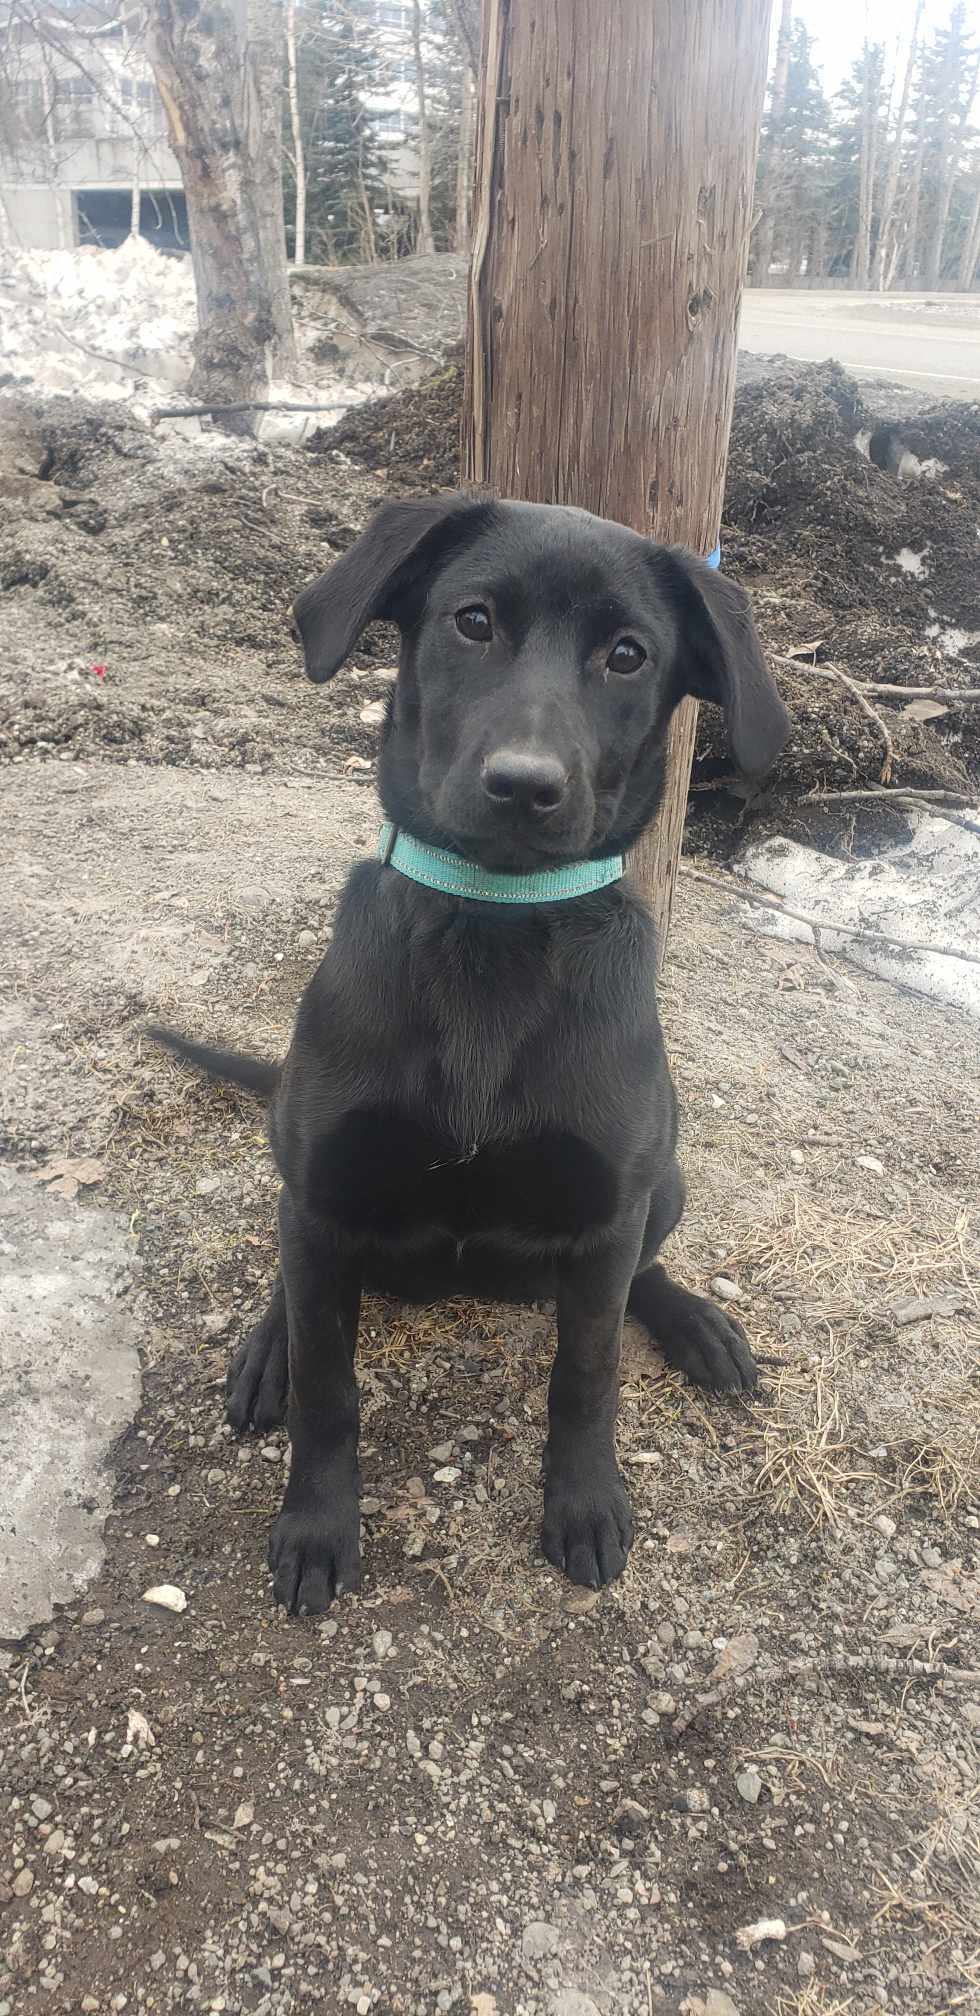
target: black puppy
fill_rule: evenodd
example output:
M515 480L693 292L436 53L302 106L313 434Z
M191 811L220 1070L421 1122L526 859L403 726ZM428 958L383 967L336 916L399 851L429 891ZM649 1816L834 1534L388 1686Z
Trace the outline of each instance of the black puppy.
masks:
M654 1257L683 1210L674 1100L656 1009L654 927L619 858L652 820L662 790L666 725L684 693L722 704L739 767L760 774L780 751L788 725L739 587L697 560L578 510L450 497L386 505L352 548L298 599L296 615L311 678L330 679L371 619L394 620L403 635L400 670L383 735L378 786L388 820L379 857L354 868L341 901L332 944L300 1004L292 1045L281 1071L157 1032L191 1063L271 1095L271 1142L281 1175L280 1274L267 1313L236 1355L229 1377L229 1420L267 1428L288 1408L292 1470L269 1550L278 1601L314 1613L359 1583L358 1397L353 1364L362 1287L424 1301L464 1294L506 1300L556 1299L558 1343L550 1384L542 1549L575 1582L598 1587L622 1573L633 1534L630 1505L614 1454L621 1330L627 1307L648 1327L670 1363L715 1390L751 1390L757 1373L745 1336L731 1317L672 1282Z

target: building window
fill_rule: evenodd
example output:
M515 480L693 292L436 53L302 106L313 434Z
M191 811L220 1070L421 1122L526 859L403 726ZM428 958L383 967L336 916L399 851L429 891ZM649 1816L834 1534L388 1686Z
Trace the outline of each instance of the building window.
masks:
M390 4L390 0L376 0L375 11L375 20L379 26L404 30L411 29L411 8L401 4Z
M94 130L95 85L89 78L79 76L58 79L55 86L55 121L58 137L68 139L91 137Z

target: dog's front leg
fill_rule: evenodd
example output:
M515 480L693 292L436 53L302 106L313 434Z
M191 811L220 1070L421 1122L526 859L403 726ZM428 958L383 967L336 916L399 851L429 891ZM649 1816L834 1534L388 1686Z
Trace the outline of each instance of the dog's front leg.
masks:
M616 1461L615 1440L623 1318L628 1291L641 1240L642 1226L637 1224L612 1245L590 1255L560 1264L557 1289L558 1345L549 1388L549 1431L545 1454L545 1484L542 1547L545 1557L577 1583L598 1588L622 1574L634 1532L629 1498Z
M328 1226L305 1217L284 1188L280 1203L280 1262L288 1317L290 1474L282 1509L272 1529L269 1549L276 1601L293 1611L322 1612L341 1591L358 1588L360 1577L359 1540L360 1523L357 1451L359 1412L354 1363L361 1285L358 1264L338 1251Z

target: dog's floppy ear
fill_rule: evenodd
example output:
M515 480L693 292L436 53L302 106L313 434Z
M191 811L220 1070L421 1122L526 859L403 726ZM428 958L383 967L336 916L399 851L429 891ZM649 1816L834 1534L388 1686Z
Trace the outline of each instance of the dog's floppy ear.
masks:
M433 497L391 502L381 506L361 535L325 574L301 591L292 611L303 645L307 673L317 684L331 678L348 656L362 631L370 621L396 615L398 594L443 543L429 538L439 530L446 532L470 511L480 509L473 500L455 492Z
M725 712L729 743L738 768L749 776L762 776L779 756L789 733L789 716L765 661L747 595L739 585L681 549L671 549L670 558L683 577L679 668L683 692L720 704Z

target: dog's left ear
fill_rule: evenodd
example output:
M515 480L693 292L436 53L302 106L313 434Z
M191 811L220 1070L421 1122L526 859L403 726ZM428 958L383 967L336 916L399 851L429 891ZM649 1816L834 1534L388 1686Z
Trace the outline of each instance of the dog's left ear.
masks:
M739 769L749 776L762 776L777 759L789 735L790 718L766 663L746 593L738 584L681 549L671 549L670 559L681 578L679 673L683 692L717 703L724 709L730 747Z
M373 620L398 617L399 596L420 576L469 517L486 511L486 506L457 492L384 504L358 539L329 570L301 592L292 611L302 641L307 673L317 684L332 677L350 653L362 631Z

